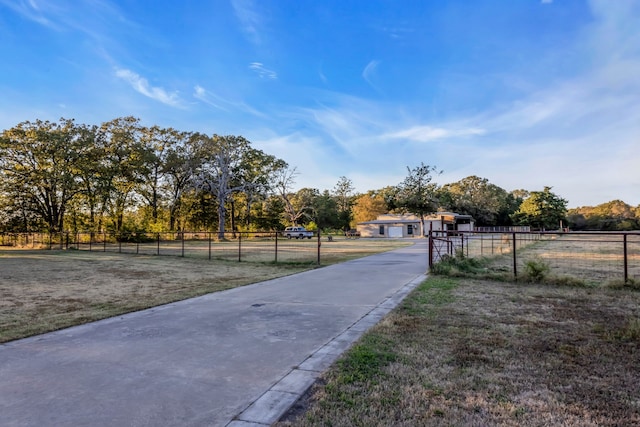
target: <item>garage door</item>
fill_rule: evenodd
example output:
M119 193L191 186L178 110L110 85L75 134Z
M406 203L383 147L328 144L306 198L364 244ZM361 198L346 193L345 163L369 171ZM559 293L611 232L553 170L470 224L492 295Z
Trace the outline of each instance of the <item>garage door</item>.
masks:
M403 237L403 227L401 226L395 226L391 227L391 225L388 230L389 237L393 237L391 238L398 237Z

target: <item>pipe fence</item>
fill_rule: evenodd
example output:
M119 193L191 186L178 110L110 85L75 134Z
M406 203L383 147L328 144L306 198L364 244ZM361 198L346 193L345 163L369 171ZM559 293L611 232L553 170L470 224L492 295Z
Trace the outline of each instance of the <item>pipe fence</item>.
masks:
M91 251L146 255L162 255L253 262L270 262L311 263L320 264L320 233L314 232L313 238L307 239L284 238L281 232L227 232L223 233L213 232L161 232L155 233L147 232L125 233L61 232L63 233L0 233L0 246L18 249L35 249Z
M429 235L429 267L446 255L451 256L460 255L471 258L483 257L489 258L491 267L503 268L511 271L516 281L529 261L541 261L550 267L550 273L559 276L571 276L581 279L587 283L600 283L613 280L630 281L640 281L640 232L567 232L563 231L527 232L456 231L452 232L432 231Z

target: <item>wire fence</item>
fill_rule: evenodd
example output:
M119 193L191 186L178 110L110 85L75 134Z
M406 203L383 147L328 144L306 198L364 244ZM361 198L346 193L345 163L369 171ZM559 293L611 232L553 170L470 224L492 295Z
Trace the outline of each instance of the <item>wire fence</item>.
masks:
M578 278L588 283L600 283L610 281L640 281L640 232L521 232L515 231L498 233L494 232L461 232L450 233L434 231L429 235L429 265L431 266L443 256L460 254L472 258L483 257L490 258L492 267L501 267L510 271L516 279L524 270L529 261L543 261L550 269L550 273L559 276L570 276Z
M320 234L315 232L312 238L306 239L284 238L280 232L230 232L221 234L217 232L171 232L153 233L149 232L127 233L97 233L83 232L71 233L0 233L0 246L18 249L49 249L89 251L147 255L161 255L252 262L320 263Z

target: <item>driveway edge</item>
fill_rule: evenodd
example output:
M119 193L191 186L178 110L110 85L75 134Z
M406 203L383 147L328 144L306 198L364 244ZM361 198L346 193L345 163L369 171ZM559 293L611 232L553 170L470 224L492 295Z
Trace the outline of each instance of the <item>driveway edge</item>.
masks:
M381 320L392 310L415 288L427 278L427 274L420 274L413 279L392 295L384 300L337 336L320 347L299 365L293 369L233 419L226 427L258 427L269 426L279 420L302 396L315 382L322 372L326 370L370 328Z

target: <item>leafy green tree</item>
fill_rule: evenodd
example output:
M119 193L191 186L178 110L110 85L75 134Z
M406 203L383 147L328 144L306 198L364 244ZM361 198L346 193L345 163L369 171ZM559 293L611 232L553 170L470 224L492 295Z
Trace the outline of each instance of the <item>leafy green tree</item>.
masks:
M282 218L282 212L284 212L284 203L281 197L272 194L263 200L252 205L252 209L253 213L252 217L254 226L256 230L281 230L286 226L281 222Z
M546 229L556 229L560 227L561 221L566 224L567 201L551 192L551 187L544 187L543 191L535 191L531 192L529 197L523 201L518 211L514 213L513 218L514 223L518 225L528 225L534 228L545 230Z
M334 188L332 194L335 200L338 213L339 222L338 227L345 231L349 229L351 221L353 216L352 209L355 189L352 181L344 176L341 176L338 182Z
M300 223L305 224L311 221L315 221L317 214L316 210L318 198L320 197L320 191L314 188L302 188L292 195L290 199L295 210L302 213L302 215L299 220Z
M491 183L485 178L481 178L477 176L469 176L455 183L444 185L441 189L440 198L441 204L448 210L462 214L472 215L478 225L497 225L502 212L509 211L510 200L509 193L505 190Z
M184 143L187 134L171 128L161 128L157 126L141 128L141 143L148 154L145 158L147 163L144 169L148 174L144 177L138 189L138 192L149 208L151 212L151 222L157 225L160 212L164 204L169 202L171 195L169 191L173 190L167 185L170 178L171 166L169 161L175 161L175 152L177 146Z
M344 223L335 196L331 194L328 190L324 190L321 194L317 194L312 202L314 215L313 216L313 220L321 230L341 228Z
M104 149L104 178L108 184L108 199L106 205L112 220L112 224L115 232L123 232L124 214L126 210L135 206L137 202L136 196L150 173L149 168L153 154L141 139L142 128L138 119L130 116L118 118L102 124L99 133Z
M241 193L244 197L245 209L245 225L248 229L251 225L251 211L253 204L261 200L265 199L274 188L275 176L277 171L288 168L287 163L283 160L279 159L272 155L269 155L258 149L250 148L243 157L239 175L237 178L239 186L242 188Z
M187 132L180 132L175 135L176 139L173 144L166 148L166 154L164 158L163 173L164 178L161 185L161 191L167 204L169 213L169 230L184 229L185 212L181 212L182 208L188 204L184 199L186 194L194 190L194 175L199 164L197 152L198 146L197 141L200 135Z
M422 164L412 169L407 166L408 175L401 184L396 187L396 192L390 199L391 203L396 207L419 216L421 220L421 229L425 230L424 217L427 215L436 212L439 203L437 199L438 191L438 187L436 183L431 182L433 178L432 174L437 172L436 167Z
M48 121L24 122L8 130L3 131L0 141L0 183L2 192L12 201L13 212L23 211L21 215L25 220L34 214L44 221L49 231L54 232L63 231L65 215L71 201L81 190L78 176L82 163L87 160L82 156L86 146L86 142L72 120L62 119L56 124Z
M80 125L76 128L86 142L84 146L85 150L82 154L84 160L79 166L79 178L81 189L80 198L77 209L82 210L86 218L83 229L90 231L98 231L102 230L104 214L108 211L108 201L110 200L111 172L109 165L105 160L106 156L106 149L98 127L94 125Z

